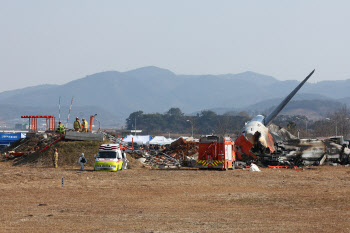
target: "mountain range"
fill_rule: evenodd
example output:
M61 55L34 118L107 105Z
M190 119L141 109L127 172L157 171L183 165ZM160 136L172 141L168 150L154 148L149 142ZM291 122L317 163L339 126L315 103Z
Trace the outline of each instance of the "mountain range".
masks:
M0 121L5 122L18 119L20 115L39 114L54 114L58 118L58 100L61 96L61 115L66 120L71 99L73 96L72 116L87 116L97 113L102 125L119 126L123 124L131 112L141 110L147 113L157 112L164 113L172 107L177 107L187 114L195 113L205 109L223 113L229 111L243 111L263 113L276 105L300 83L296 80L280 81L273 77L252 72L247 72L236 74L210 75L178 75L166 69L150 66L124 72L110 71L93 74L61 85L42 85L9 91L0 93L0 105L3 110L0 114ZM349 103L350 97L350 79L338 81L325 81L314 83L306 83L292 101L286 106L285 113L305 113L314 117L320 117L337 108L341 105Z

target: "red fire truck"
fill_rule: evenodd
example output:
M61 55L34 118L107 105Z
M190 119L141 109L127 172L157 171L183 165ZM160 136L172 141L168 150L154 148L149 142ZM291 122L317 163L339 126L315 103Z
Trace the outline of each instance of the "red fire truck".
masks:
M198 159L196 163L196 167L203 169L221 169L223 170L234 169L235 167L236 158L234 148L234 142L231 138L227 137L217 136L212 135L208 136L201 136L199 142L199 150Z

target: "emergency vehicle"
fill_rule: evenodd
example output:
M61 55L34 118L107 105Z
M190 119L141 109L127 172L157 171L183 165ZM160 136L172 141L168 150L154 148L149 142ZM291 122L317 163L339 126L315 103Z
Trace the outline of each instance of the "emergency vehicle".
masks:
M103 144L99 147L99 151L97 155L95 155L95 159L94 170L97 171L103 170L110 171L115 171L122 170L123 161L122 158L122 152L121 152L119 144Z
M234 169L235 167L236 158L234 148L234 142L231 138L227 137L217 136L212 135L208 136L201 136L199 142L199 146L198 159L196 162L196 167L203 169L221 169L223 170Z

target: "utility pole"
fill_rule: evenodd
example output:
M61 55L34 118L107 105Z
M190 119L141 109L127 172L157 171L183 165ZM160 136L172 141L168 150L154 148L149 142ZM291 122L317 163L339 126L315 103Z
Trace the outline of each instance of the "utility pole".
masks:
M334 121L335 125L335 131L336 135L335 135L337 138L337 120L333 120L329 118L326 118L326 120L330 121Z
M135 118L135 137L136 135L136 116Z
M308 137L308 121L306 119L305 123L306 121L306 137Z
M336 129L336 138L337 136L337 121L335 121Z
M188 120L187 119L188 123L189 121L192 127L192 139L193 137L193 125L192 121Z

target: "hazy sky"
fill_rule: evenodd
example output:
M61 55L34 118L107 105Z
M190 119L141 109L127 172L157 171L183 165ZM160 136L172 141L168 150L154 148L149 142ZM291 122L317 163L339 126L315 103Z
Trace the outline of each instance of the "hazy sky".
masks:
M273 76L280 80L293 79L302 80L312 69L316 68L316 72L310 81L350 79L350 1L292 0L243 0L239 1L229 0L206 1L202 0L146 0L133 1L101 0L90 1L84 0L59 0L55 1L17 0L0 0L0 64L1 91L43 84L60 84L95 73L108 70L125 71L145 66L152 65L168 69L178 74L213 74L236 73L251 71Z

